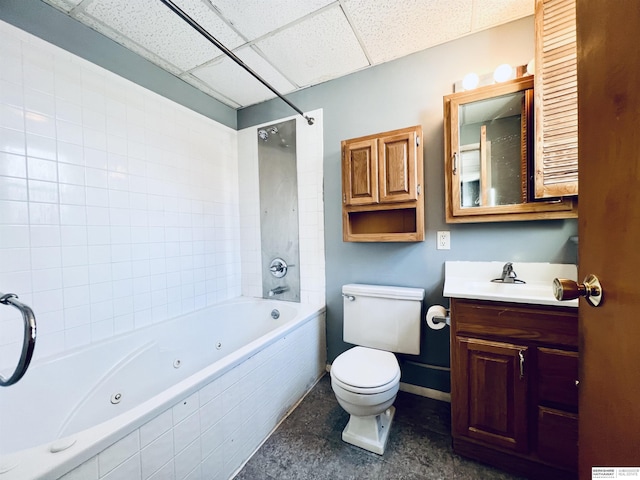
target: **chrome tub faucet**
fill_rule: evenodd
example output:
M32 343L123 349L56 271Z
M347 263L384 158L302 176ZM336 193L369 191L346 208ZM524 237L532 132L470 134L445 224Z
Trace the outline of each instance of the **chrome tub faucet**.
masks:
M278 286L274 288L270 290L269 289L268 296L271 297L281 294L289 290L289 288L285 286Z

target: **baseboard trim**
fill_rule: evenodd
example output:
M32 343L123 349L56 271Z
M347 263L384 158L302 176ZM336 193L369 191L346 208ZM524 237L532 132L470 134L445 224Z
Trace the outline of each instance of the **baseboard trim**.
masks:
M400 382L400 390L403 391L421 396L437 400L446 402L451 403L451 394L434 389L429 388Z

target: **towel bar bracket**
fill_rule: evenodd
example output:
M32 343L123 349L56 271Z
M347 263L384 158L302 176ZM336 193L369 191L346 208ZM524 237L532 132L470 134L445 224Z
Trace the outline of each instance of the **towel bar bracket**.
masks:
M19 360L13 373L7 379L0 374L0 386L4 387L12 385L20 380L26 372L32 359L33 353L35 348L36 336L36 321L34 313L30 307L17 300L18 296L12 293L4 294L0 292L0 304L9 305L15 307L21 312L23 319L23 327L24 333L21 354Z

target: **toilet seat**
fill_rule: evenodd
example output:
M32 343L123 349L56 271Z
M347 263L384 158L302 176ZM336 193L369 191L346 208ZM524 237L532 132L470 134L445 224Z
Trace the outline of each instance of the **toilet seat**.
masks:
M400 375L400 369L396 357L390 352L365 347L357 346L338 356L333 362L330 373L333 381L345 390L355 393L369 395L383 392L392 389L399 383Z

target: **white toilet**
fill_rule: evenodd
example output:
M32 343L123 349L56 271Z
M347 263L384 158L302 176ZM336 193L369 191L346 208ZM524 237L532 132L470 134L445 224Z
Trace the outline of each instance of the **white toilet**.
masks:
M341 354L334 361L330 370L332 388L340 405L351 415L342 435L344 441L381 455L384 451L395 409L393 405L399 388L400 370L396 357L392 352L418 354L420 345L420 315L424 290L416 288L351 284L343 286L344 319L343 338L346 342L358 345Z

